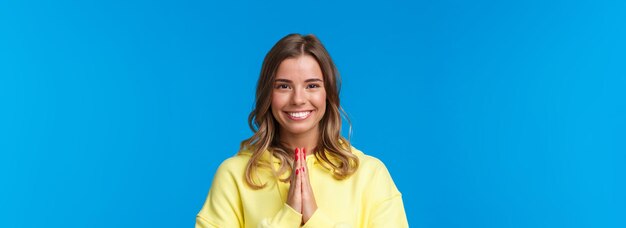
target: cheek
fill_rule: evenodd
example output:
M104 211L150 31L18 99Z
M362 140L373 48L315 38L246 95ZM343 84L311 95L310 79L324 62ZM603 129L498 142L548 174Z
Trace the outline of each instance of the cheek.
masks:
M286 104L286 100L285 97L280 94L273 93L272 95L271 102L271 108L273 112L277 111L279 112L282 107Z
M326 104L326 94L324 93L320 93L313 97L312 100L316 107L317 108L320 110L325 110Z

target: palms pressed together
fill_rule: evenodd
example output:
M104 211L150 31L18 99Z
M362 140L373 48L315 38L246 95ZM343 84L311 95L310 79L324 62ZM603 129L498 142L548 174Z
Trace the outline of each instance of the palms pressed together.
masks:
M306 223L317 209L317 205L315 199L310 183L308 173L308 169L306 163L306 152L304 148L295 148L295 155L294 164L292 172L293 173L292 177L287 200L287 204L302 215L302 224Z

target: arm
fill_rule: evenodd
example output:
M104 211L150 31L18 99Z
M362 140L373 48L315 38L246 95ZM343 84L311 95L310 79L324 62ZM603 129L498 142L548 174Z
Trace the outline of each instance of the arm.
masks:
M280 227L299 227L305 217L304 216L303 209L306 205L302 200L310 196L307 194L302 194L304 178L303 177L306 166L303 160L305 159L303 150L302 153L298 147L294 154L295 163L292 170L291 181L287 201L279 211L270 219L264 219L258 226L259 228ZM310 210L310 206L306 208Z
M388 171L382 162L377 161L377 165L372 167L372 173L371 178L364 191L364 204L366 212L362 221L369 227L400 227L398 228L408 227L408 224L402 200L401 194L397 189ZM317 209L303 228L328 227L333 227L337 224L321 210Z
M281 210L276 213L272 218L268 219L264 219L258 224L257 228L286 228L299 227L302 219L302 215L287 204L285 203L281 209Z
M330 219L322 210L317 209L313 214L309 220L301 227L305 228L309 228L326 227L335 227L335 222Z
M230 166L233 164L232 161L226 160L221 164L216 173L205 203L196 218L196 228L227 227L243 227L242 203L239 194L239 188L235 179L238 175L235 174Z
M201 210L196 217L196 228L231 227L245 227L246 223L244 216L244 202L263 211L263 205L267 204L270 199L255 199L256 202L242 201L242 194L247 194L242 190L246 187L242 180L242 175L245 163L240 160L235 160L232 158L223 162L218 169L214 178L205 203ZM255 226L259 227L286 228L299 227L303 216L285 203L282 208L276 212L274 216L263 219Z
M370 207L368 215L369 227L408 227L408 223L405 212L401 195L394 183L389 172L382 162L381 162L377 168L369 185L366 192L367 196L366 199L371 199L366 205Z

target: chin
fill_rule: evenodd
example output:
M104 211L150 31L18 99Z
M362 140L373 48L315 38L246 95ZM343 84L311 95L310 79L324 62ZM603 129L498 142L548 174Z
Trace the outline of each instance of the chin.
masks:
M307 133L314 130L316 128L312 127L285 127L287 128L283 128L286 133L297 135Z

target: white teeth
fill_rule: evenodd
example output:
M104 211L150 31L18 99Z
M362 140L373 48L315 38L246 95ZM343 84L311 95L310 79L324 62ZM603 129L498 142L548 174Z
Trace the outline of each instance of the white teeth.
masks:
M302 118L310 114L310 111L306 111L308 112L295 112L287 113L291 116L297 118Z

